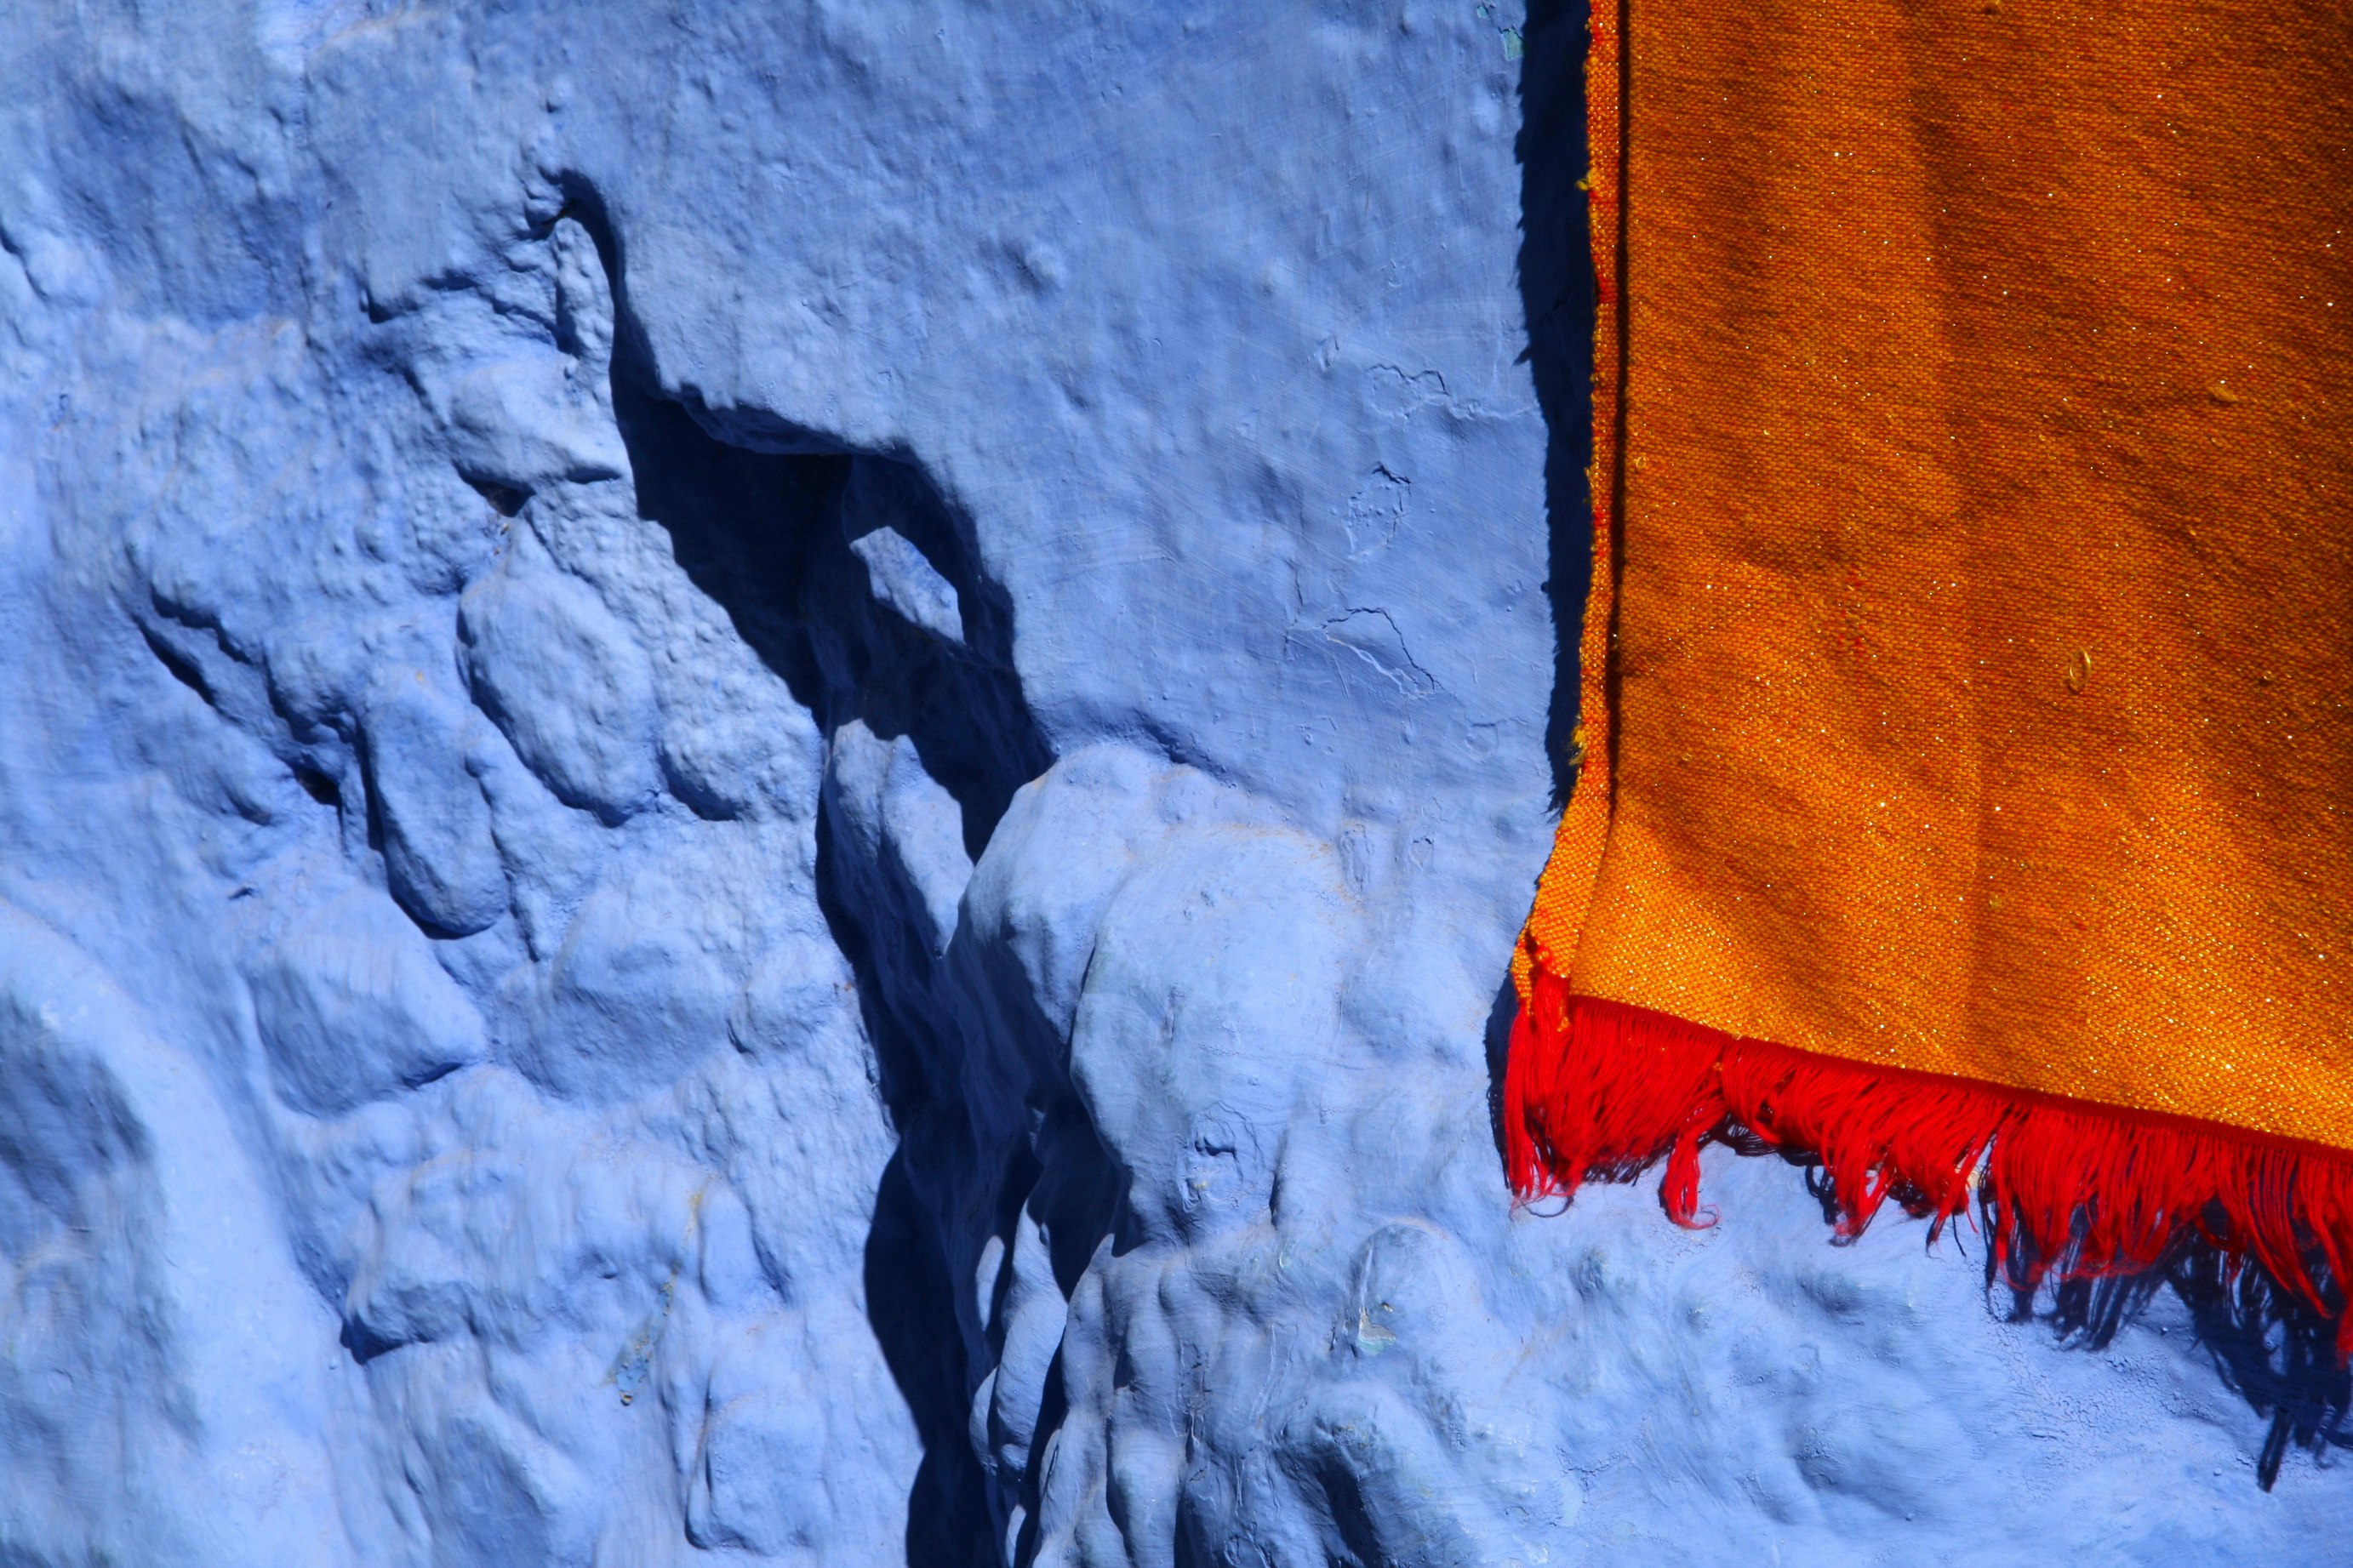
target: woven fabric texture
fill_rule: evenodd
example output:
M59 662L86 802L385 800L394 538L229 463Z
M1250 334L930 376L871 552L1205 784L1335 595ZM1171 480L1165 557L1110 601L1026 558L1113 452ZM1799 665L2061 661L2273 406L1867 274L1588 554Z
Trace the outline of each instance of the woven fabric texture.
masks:
M2125 0L2121 3L1637 0L1597 19L1590 64L1594 259L1602 282L1596 416L1597 579L1584 636L1583 768L1530 921L1525 954L1586 996L1800 1050L2353 1149L2353 241L2343 220L2353 183L2353 10L2333 0Z

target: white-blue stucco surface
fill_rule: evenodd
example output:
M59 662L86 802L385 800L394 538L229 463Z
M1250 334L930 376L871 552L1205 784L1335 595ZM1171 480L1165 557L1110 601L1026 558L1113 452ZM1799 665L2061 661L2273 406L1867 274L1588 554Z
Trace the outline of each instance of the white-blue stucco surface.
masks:
M10 1568L532 1568L592 1564L1514 1565L2326 1564L2353 1555L2353 1474L2328 1463L2332 1367L2267 1384L2193 1295L2161 1288L2111 1337L1989 1299L1977 1240L1894 1218L1837 1247L1798 1167L1711 1149L1712 1230L1673 1229L1647 1184L1588 1190L1565 1214L1514 1210L1490 1119L1504 966L1550 838L1576 478L1573 13L1463 1L508 0L19 0L0 13L0 1563Z

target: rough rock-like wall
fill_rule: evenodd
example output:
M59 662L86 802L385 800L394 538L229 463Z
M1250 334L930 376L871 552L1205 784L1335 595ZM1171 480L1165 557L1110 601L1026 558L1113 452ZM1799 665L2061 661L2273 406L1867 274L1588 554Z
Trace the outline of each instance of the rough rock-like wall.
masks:
M1645 1188L1591 1191L1562 1217L1510 1211L1489 1121L1503 965L1551 826L1559 611L1577 595L1576 14L1457 0L1092 6L1033 0L543 0L444 7L373 0L24 1L0 25L0 1563L45 1564L1050 1563L1053 1565L2342 1562L2353 1492L2324 1465L2343 1378L2233 1331L2195 1265L2111 1340L1999 1320L1971 1244L1896 1222L1833 1249L1799 1171L1712 1151L1717 1228L1673 1232Z

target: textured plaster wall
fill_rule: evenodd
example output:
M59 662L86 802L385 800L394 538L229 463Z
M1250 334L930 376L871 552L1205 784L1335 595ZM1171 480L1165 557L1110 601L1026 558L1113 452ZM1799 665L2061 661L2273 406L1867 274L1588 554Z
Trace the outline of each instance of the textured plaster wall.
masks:
M1896 1222L1835 1249L1799 1170L1711 1151L1715 1230L1673 1231L1646 1187L1591 1191L1558 1217L1510 1210L1489 1125L1501 976L1552 822L1558 613L1575 606L1579 316L1574 14L1461 1L1097 5L943 0L404 5L377 0L24 1L0 15L0 1564L955 1564L2116 1563L2343 1561L2353 1492L2326 1460L2343 1377L2235 1321L2201 1260L2113 1338L1989 1310L1975 1247Z

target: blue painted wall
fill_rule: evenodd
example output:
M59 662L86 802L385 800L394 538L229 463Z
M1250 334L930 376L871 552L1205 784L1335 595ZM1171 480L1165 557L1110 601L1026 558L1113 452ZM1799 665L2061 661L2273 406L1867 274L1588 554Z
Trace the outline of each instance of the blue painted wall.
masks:
M1644 1187L1590 1192L1560 1217L1511 1212L1489 1119L1502 967L1549 838L1564 711L1556 609L1577 595L1581 332L1574 13L1470 0L1133 5L913 0L413 5L381 0L24 1L0 21L0 1562L15 1564L1229 1564L2328 1563L2344 1559L2353 1493L2322 1458L2334 1369L2281 1382L2192 1270L2098 1351L1989 1309L1975 1247L1898 1222L1833 1249L1799 1170L1711 1152L1718 1228L1675 1232Z

